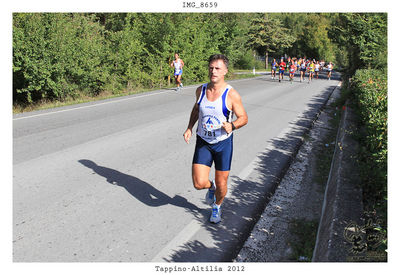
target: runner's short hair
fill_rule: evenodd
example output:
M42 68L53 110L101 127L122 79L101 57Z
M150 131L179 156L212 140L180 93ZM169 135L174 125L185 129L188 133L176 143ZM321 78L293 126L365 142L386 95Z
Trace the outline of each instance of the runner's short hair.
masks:
M229 65L229 60L225 55L221 54L214 54L209 57L208 64L209 64L213 61L218 60L222 60L224 63L227 69Z

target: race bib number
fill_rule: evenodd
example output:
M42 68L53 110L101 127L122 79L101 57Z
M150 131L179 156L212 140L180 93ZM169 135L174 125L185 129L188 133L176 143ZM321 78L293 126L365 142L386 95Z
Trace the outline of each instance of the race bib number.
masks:
M221 135L221 131L222 125L218 119L216 117L212 116L207 116L203 118L202 125L202 136L206 138L215 138Z
M221 125L217 125L203 124L203 136L206 137L216 137L220 135L221 130L222 126Z

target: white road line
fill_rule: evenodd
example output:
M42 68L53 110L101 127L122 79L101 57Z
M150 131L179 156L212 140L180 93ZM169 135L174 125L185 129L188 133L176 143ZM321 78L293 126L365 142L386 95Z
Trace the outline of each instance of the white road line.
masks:
M12 119L15 120L19 120L37 117L55 114L57 113L61 113L65 112L74 111L79 109L83 109L95 107L108 104L120 102L134 99L156 95L162 94L167 92L162 92L154 93L125 98L117 100L114 100L106 102L96 104L85 106L68 109L57 111L40 114L23 117L17 118Z
M90 108L108 104L120 102L139 98L145 97L162 94L167 93L164 91L162 92L154 93L130 97L117 100L114 100L106 102L91 105L79 107L68 109L57 111L45 113L34 115L17 118L13 118L13 121L21 120L31 118L50 115L60 113L72 111L82 109ZM233 82L238 82L248 80L250 79L240 79L238 80L233 80ZM190 86L189 86L187 87L181 89L195 88Z

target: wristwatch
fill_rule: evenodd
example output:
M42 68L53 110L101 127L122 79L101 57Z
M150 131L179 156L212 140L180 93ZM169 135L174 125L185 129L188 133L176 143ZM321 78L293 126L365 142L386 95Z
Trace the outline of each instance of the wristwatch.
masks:
M232 131L234 131L236 128L234 124L233 123L232 121L231 123L232 127Z

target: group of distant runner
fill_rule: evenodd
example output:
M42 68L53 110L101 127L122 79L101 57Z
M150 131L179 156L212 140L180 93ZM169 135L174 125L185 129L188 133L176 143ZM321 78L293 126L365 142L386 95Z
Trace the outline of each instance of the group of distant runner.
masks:
M332 62L326 62L322 60L309 59L305 57L302 58L288 57L286 61L282 56L279 62L274 58L271 64L271 79L275 79L278 70L278 78L280 83L284 78L285 71L289 73L289 80L292 84L296 72L299 72L300 82L304 82L306 79L306 72L308 75L308 83L310 83L314 78L319 79L319 73L323 71L327 71L327 79L330 80L333 68ZM175 60L170 63L170 66L174 68L174 75L177 87L175 88L178 92L183 85L181 79L182 75L182 71L184 64L183 60L179 58L179 54L175 52Z
M315 59L299 58L290 58L290 57L286 60L282 57L279 63L275 58L271 64L271 79L276 79L276 72L278 71L279 82L283 81L285 71L289 72L289 80L291 83L294 79L295 72L298 71L300 72L300 82L304 82L306 73L308 73L308 84L312 81L314 77L317 79L319 78L319 73L324 70L328 71L327 72L327 79L330 80L333 68L333 64L331 62L327 63L323 60L317 61Z

